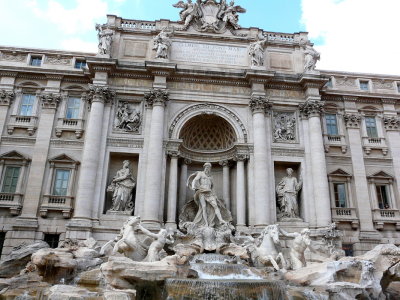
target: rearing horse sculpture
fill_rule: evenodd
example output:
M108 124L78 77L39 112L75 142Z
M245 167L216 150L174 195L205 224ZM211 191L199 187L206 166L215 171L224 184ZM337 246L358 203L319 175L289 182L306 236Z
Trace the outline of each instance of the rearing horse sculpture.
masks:
M278 249L280 248L279 239L279 225L268 225L262 232L259 238L260 244L251 251L253 263L257 265L269 266L272 265L277 271L283 269L287 270L287 264L285 259L282 253ZM280 269L279 264L280 263L282 267Z

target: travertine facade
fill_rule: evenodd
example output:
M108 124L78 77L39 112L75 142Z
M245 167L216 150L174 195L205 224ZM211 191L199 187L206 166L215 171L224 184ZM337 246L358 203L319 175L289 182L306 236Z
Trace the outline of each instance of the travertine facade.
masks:
M182 207L194 194L186 185L187 178L207 162L212 163L216 194L231 211L238 231L256 231L278 221L284 229L293 232L308 227L313 231L335 222L344 233L343 245L359 254L380 243L400 244L400 77L314 70L319 54L314 50L305 33L288 34L267 32L257 28L240 28L237 15L245 9L209 0L196 2L191 9L180 3L182 23L163 20L153 22L130 20L108 15L107 24L96 26L99 33L99 54L0 47L0 226L5 235L3 254L7 254L14 246L58 234L60 238L85 239L90 236L102 242L112 239L133 210L149 230L176 229ZM291 199L297 198L296 218L278 218L285 209L276 189L289 168L301 183Z

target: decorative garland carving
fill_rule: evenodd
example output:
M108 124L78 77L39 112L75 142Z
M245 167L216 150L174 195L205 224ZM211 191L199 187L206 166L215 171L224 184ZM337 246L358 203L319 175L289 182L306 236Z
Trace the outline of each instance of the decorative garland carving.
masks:
M384 116L383 122L384 120L384 126L386 130L399 130L400 128L400 118L395 116Z
M12 91L1 90L0 93L0 105L10 105L12 102L15 96L15 93Z
M47 93L45 94L41 94L39 97L41 101L42 107L45 109L57 109L59 103L61 102L62 98L60 94Z
M360 128L361 120L361 115L357 113L346 113L344 116L344 118L345 124L347 128Z

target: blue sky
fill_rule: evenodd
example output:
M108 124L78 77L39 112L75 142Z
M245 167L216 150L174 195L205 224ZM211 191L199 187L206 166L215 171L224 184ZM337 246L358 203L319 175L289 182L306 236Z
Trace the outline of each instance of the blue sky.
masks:
M290 33L302 31L308 31L317 48L323 55L317 67L323 69L377 73L400 74L400 60L397 56L400 44L397 40L400 23L398 15L400 8L400 0L236 0L236 4L247 9L247 13L240 15L240 24L244 27L258 27L269 31L286 32ZM124 18L147 20L165 19L178 20L179 9L171 7L178 0L0 0L0 38L0 45L11 46L73 50L95 52L97 36L94 27L95 22L104 23L106 14L115 14Z

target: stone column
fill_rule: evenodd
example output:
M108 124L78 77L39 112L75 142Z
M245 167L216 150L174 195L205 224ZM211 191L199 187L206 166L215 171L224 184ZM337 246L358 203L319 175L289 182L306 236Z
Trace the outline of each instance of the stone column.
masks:
M323 109L323 102L319 99L310 97L304 104L300 105L300 110L304 117L308 117L309 133L309 138L311 157L311 163L313 186L313 191L315 207L317 214L317 226L320 227L327 226L332 223L330 198L329 191L329 187L325 155L325 151L323 143L323 138L320 115Z
M179 193L179 209L182 209L186 202L187 192L187 188L186 184L188 177L188 165L191 164L191 161L187 159L185 159L182 161L180 173Z
M85 135L85 141L83 150L82 161L78 185L78 189L76 198L74 219L83 221L90 227L93 213L93 209L98 209L93 207L93 196L95 193L95 189L96 177L98 169L98 162L100 157L101 141L103 126L104 109L105 103L113 101L115 97L115 92L111 91L108 86L102 85L91 85L88 99L91 106L90 109L90 113Z
M267 110L271 106L265 96L257 96L253 95L249 104L253 114L253 128L254 132L253 136L254 144L254 183L255 203L257 206L255 210L255 227L264 227L270 223L270 208L268 200L269 191L268 190L269 175L268 166L268 145L266 129L266 120L265 115Z
M236 203L237 211L236 213L237 217L237 225L236 223L237 228L244 228L246 225L246 199L245 176L245 161L248 157L245 155L238 154L235 158L237 162L237 172L236 195L236 199L237 205Z
M0 139L1 141L1 136L3 132L5 124L7 117L8 110L15 96L14 91L0 90Z
M230 192L230 169L229 162L230 161L227 160L219 162L219 163L223 168L223 198L225 202L225 204L229 211L231 209Z
M361 116L358 112L354 111L352 112L346 112L344 118L348 133L350 145L352 165L353 165L354 186L356 193L356 200L360 221L360 232L371 232L375 231L373 223L372 211L370 198L368 190L369 190L363 152L360 128L361 122Z
M177 205L178 197L177 199L178 185L178 165L179 151L168 151L168 155L171 157L170 164L169 182L168 193L168 201L167 218L167 222L166 226L170 229L177 229L176 219Z
M164 153L163 147L164 125L164 121L165 107L168 100L168 92L163 89L152 89L151 91L145 94L145 99L148 105L153 105L152 117L152 121L150 129L147 165L145 191L145 197L142 222L148 225L149 228L159 229L160 227L159 213L161 200L162 174L163 159Z
M31 167L27 182L27 187L24 199L20 220L33 220L32 226L36 226L38 209L41 198L42 189L46 165L47 165L50 142L57 107L61 99L61 95L59 94L46 93L39 96L42 107L42 111L40 116L40 120L38 125L36 141L33 151Z

